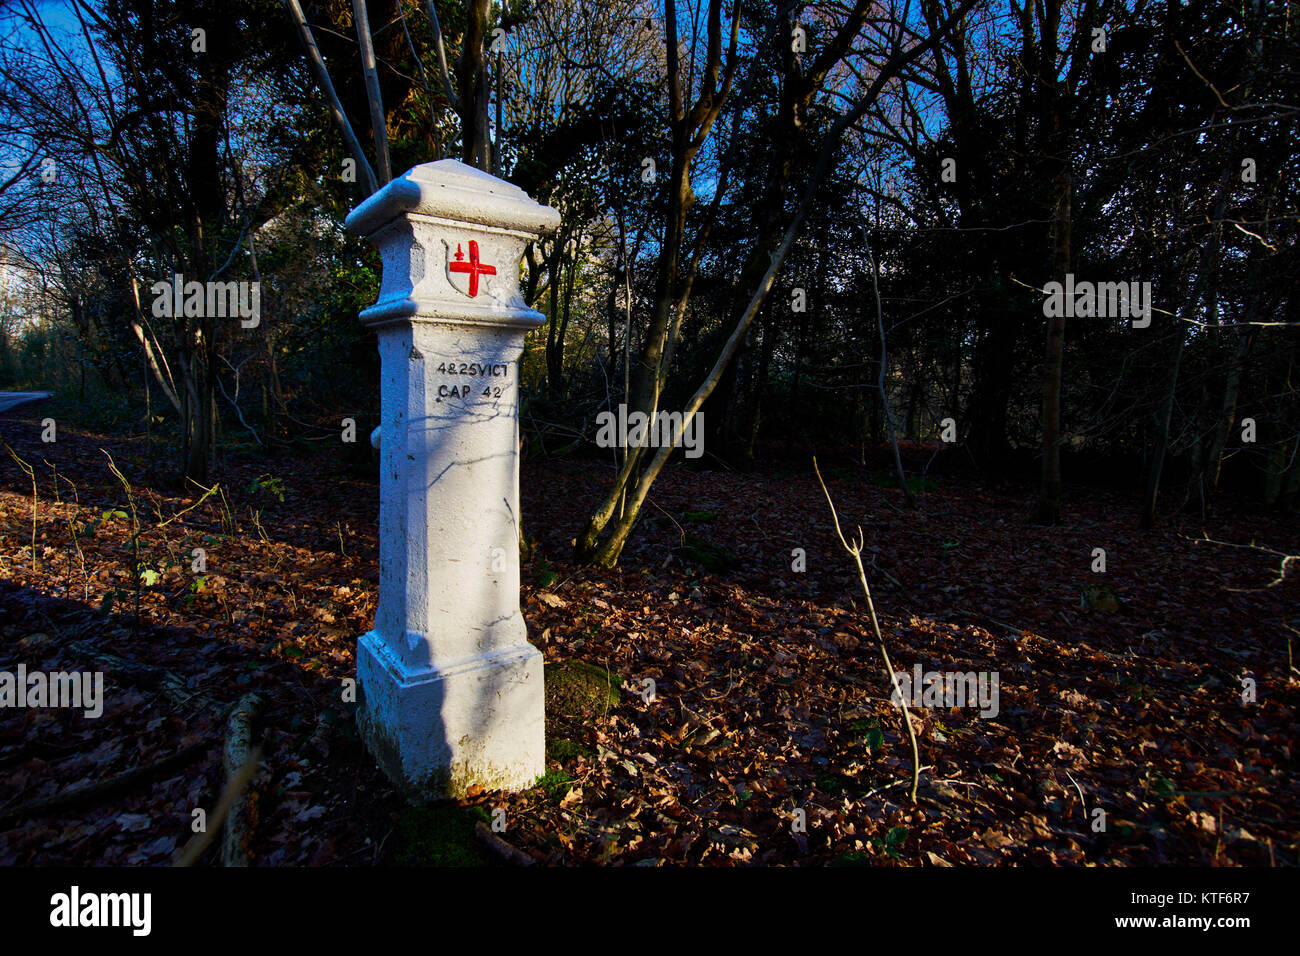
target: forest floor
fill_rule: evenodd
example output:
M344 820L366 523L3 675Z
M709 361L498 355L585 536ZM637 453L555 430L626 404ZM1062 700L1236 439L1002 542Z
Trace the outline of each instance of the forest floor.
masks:
M377 484L326 458L223 460L219 492L204 500L166 485L175 454L160 444L78 424L75 406L42 401L0 414L0 434L34 478L0 446L0 671L94 671L86 647L171 672L197 697L229 703L252 691L263 698L247 845L256 866L500 862L474 824L497 820L500 840L538 863L876 865L1295 865L1300 862L1300 789L1294 773L1299 689L1290 653L1300 622L1297 576L1283 558L1300 553L1300 523L1229 501L1207 519L1166 512L1157 531L1137 531L1137 495L1071 485L1061 526L1043 530L1024 524L1032 489L944 475L928 479L921 508L907 512L878 469L821 461L843 524L865 531L867 569L887 647L897 670L996 672L1000 689L996 716L968 707L913 710L923 770L917 804L908 801L912 756L849 557L837 543L825 499L808 464L701 473L674 466L663 475L617 570L574 567L569 544L612 474L604 463L560 458L526 461L522 481L525 530L538 544L523 568L523 616L547 663L548 775L531 791L409 809L362 748L341 689L354 672L355 639L374 624L377 572ZM131 668L106 668L103 716L58 709L10 709L0 714L0 864L169 864L191 837L195 808L213 809L223 788L221 713L166 700ZM1081 608L1081 592L1104 582L1123 603L1116 611ZM135 767L145 772L111 793L76 790ZM58 420L57 442L40 442L44 417ZM206 571L192 572L193 548L205 549ZM1093 572L1094 548L1105 548L1106 573ZM132 490L109 472L110 455Z

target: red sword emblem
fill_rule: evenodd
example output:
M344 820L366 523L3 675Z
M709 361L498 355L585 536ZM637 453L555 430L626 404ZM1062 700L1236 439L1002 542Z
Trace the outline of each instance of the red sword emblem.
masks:
M449 271L457 273L464 273L469 275L469 293L470 297L476 297L478 293L480 275L496 275L496 270L494 266L484 264L480 262L478 243L474 240L469 240L469 261L465 263L463 251L458 243L455 261L448 264Z

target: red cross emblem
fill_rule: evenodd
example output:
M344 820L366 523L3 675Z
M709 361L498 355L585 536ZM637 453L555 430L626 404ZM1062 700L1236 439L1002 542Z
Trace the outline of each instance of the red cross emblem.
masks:
M448 263L448 271L456 273L464 273L469 275L469 297L476 297L478 293L480 275L496 276L496 270L494 266L484 264L480 262L478 243L474 240L469 240L469 261L465 263L463 253L459 243L455 256L455 261Z

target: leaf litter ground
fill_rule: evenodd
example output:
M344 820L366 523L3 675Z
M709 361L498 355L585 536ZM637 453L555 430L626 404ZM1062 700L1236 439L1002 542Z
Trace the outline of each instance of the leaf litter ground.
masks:
M746 474L671 469L662 478L617 570L574 567L569 542L611 477L604 465L564 459L526 462L522 481L525 530L538 544L524 567L523 615L548 668L548 774L533 790L420 810L405 807L362 748L340 688L354 673L355 638L373 624L377 574L377 487L365 476L307 461L232 460L221 463L222 490L186 513L201 496L167 486L165 449L60 423L58 443L41 444L38 405L0 417L0 433L37 476L35 566L31 479L7 453L0 462L0 669L93 670L76 649L84 645L175 674L193 693L227 703L252 690L266 701L259 726L265 758L253 782L250 844L256 865L468 864L502 859L475 837L475 823L504 823L499 839L540 864L867 865L1294 865L1300 861L1294 759L1297 687L1289 654L1300 602L1283 556L1300 552L1298 522L1233 503L1205 520L1170 514L1157 532L1138 532L1132 495L1073 487L1060 528L1026 527L1027 488L941 475L913 513L865 467L823 468L843 522L865 529L868 570L886 641L898 670L997 672L999 714L985 719L973 708L914 710L923 768L917 806L907 800L911 753L853 574L810 468L769 468ZM191 837L192 810L213 807L222 787L220 719L108 670L102 718L54 708L0 713L0 864L168 864ZM142 782L50 812L32 803L181 753ZM1080 593L1102 580L1123 603L1114 613L1080 607ZM137 575L129 498L100 449L109 452L130 483L140 526ZM1095 547L1107 550L1107 574L1090 571ZM192 572L193 548L205 549L207 572ZM806 571L792 571L796 548L806 553Z

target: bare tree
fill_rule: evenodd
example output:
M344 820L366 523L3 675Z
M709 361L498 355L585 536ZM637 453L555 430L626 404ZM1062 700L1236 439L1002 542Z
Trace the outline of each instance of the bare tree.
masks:
M708 375L683 407L683 430L717 387L726 368L738 350L750 326L769 296L778 273L798 234L842 136L861 121L886 86L932 45L978 2L967 0L939 27L922 40L901 19L892 21L869 83L826 134L811 175L793 213L786 219L775 248L764 250L769 262L755 284L741 287L749 296ZM577 558L605 566L616 564L651 487L674 449L666 443L640 469L641 449L630 449L609 494L576 541ZM642 379L640 387L633 390L637 410L656 411L667 371L663 358L671 356L672 335L690 296L692 271L675 291L663 282L678 272L675 258L660 266L660 295L668 294L657 308L671 308L672 325L667 314L656 313L637 373ZM791 102L786 113L795 127L834 63L818 60L817 83L799 86L801 99ZM670 77L681 71L672 52L676 41L676 20L674 15L666 17ZM719 31L711 19L709 51L704 76L716 79L719 67L712 54ZM842 56L848 49L857 31L846 37L840 32L828 47ZM664 240L665 254L672 251L674 221L670 214ZM685 186L675 177L669 187L681 189L683 198L689 194L689 167L684 167ZM716 91L706 83L710 106L727 87ZM601 536L620 507L620 515L602 541ZM670 93L677 87L670 81ZM720 186L714 201L720 200ZM624 504L624 490L630 491Z

